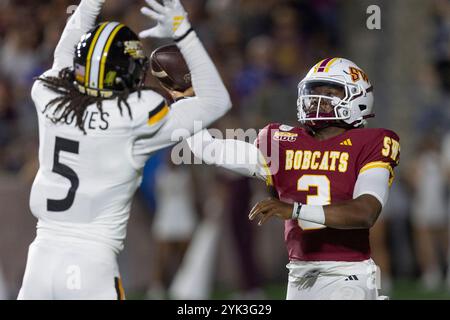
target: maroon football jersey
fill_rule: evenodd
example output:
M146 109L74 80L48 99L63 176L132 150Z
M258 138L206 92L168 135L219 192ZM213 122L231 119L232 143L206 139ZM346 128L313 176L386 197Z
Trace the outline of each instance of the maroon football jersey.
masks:
M278 124L269 124L259 133L256 144L263 154L265 158L271 174L267 182L273 185L277 192L280 200L288 203L299 202L303 204L318 205L334 204L343 201L353 199L353 191L359 173L369 169L378 167L387 168L391 174L389 184L393 179L393 168L398 164L400 151L399 138L394 132L383 129L371 129L365 128L348 130L337 136L321 141L314 138L304 128L295 128ZM290 260L313 261L361 261L370 258L369 229L360 229L346 230L329 228L322 225L300 220L286 220L285 225L285 240Z

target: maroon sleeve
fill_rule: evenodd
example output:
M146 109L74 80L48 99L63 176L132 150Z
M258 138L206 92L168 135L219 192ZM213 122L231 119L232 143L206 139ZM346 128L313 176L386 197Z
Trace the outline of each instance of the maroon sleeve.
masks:
M263 156L264 163L262 164L267 174L267 185L273 185L273 180L274 170L271 169L278 163L275 163L275 159L278 159L278 154L272 154L273 149L273 143L277 142L273 138L274 133L280 125L276 123L272 123L267 125L262 129L260 131L254 143L259 150Z
M371 129L374 130L373 134L367 136L367 141L363 148L358 165L358 174L372 168L387 168L390 172L390 177L389 184L391 185L393 181L394 175L393 169L398 165L400 154L400 144L398 135L392 131L384 129Z

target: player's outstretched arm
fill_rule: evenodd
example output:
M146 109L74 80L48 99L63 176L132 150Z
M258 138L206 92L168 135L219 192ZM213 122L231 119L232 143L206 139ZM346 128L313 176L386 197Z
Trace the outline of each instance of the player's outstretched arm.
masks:
M52 69L60 70L67 67L73 66L74 48L79 41L82 35L94 27L96 19L101 10L103 3L104 5L105 0L82 0L76 10L70 18L67 23L60 39L54 53L54 61Z
M387 200L389 185L389 172L387 169L377 168L366 171L358 176L354 192L354 199L324 206L316 205L304 205L297 203L291 204L283 202L277 199L271 198L261 201L254 206L249 215L249 220L259 219L258 225L261 225L273 216L284 220L293 219L298 219L320 224L337 229L367 229L372 227L375 223L380 213L383 206Z
M165 0L163 6L154 0L147 0L148 7L142 8L142 13L157 22L157 26L139 33L140 37L172 38L179 48L190 70L195 97L184 99L172 104L166 122L156 135L152 137L153 144L159 148L167 146L177 141L171 141L171 135L175 129L186 129L182 138L187 138L197 130L206 127L226 113L231 107L230 97L214 64L188 21L187 14L179 0ZM196 120L198 125L193 126Z
M218 166L227 169L236 173L250 177L256 177L266 181L266 173L260 164L262 160L262 156L256 146L244 141L233 139L217 139L212 137L206 128L205 130L199 132L186 140L194 155L208 164Z
M370 195L364 194L357 198L336 204L327 205L323 206L311 205L289 204L274 198L270 198L260 201L254 206L249 215L250 221L259 218L258 226L263 224L272 217L277 217L284 220L297 219L313 222L337 229L367 229L373 226L381 210L381 205L377 199ZM297 209L300 212L296 213Z

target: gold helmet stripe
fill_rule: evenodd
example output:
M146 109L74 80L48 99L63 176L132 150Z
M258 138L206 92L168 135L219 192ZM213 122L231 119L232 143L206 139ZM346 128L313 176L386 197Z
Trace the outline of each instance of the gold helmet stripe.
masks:
M324 72L328 72L329 70L329 69L332 65L338 58L334 58L332 59L327 63L325 67Z
M89 87L89 80L91 65L92 56L97 42L100 35L108 23L109 22L106 22L101 24L101 25L96 32L90 46L87 57L86 62L85 81L84 83L85 87Z
M99 83L98 81L99 86L99 90L104 88L105 66L107 57L111 46L114 39L116 35L124 26L123 24L118 24L113 30L109 36L103 51L101 60L100 64Z
M102 55L106 46L108 40L113 32L119 24L118 22L108 22L100 34L95 44L90 61L89 77L89 81L87 87L95 89L99 89L100 67L102 59Z

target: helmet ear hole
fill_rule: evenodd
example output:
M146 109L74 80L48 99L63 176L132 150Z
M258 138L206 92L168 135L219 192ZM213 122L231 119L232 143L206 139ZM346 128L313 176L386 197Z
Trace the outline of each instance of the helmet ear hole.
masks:
M350 114L349 110L342 108L340 110L339 108L338 114L343 117L346 118L350 116Z
M360 111L363 111L367 109L367 106L363 104L359 104L359 107Z

